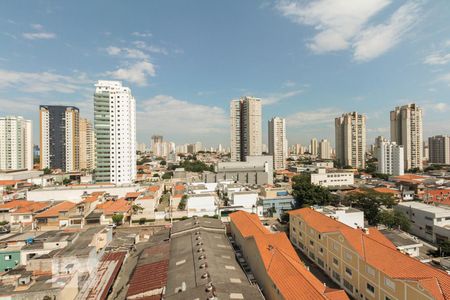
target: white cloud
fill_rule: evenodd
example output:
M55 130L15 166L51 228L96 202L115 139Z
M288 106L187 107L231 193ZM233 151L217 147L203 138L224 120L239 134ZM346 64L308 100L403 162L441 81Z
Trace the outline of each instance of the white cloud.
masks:
M146 42L142 41L134 41L133 44L138 48L151 53L161 54L168 55L168 51L165 48L153 45L148 45Z
M73 93L87 88L87 84L91 83L84 73L78 73L73 76L69 76L48 72L22 72L0 69L0 90L11 88L13 88L22 92L33 93L60 92L58 93Z
M438 81L444 82L448 84L450 87L450 73L445 73L447 74L444 74L438 77Z
M398 8L390 18L388 22L374 26L369 27L363 30L356 38L356 40L353 45L354 51L354 59L357 61L369 61L383 54L395 46L404 38L405 34L413 28L418 19L420 7L417 2L409 2Z
M280 0L277 5L277 9L285 16L299 24L311 26L318 32L308 44L309 48L318 53L347 49L351 43L351 39L356 36L361 29L367 23L371 17L375 15L390 3L390 0L319 0L306 3L289 0Z
M298 127L314 125L321 124L329 123L333 123L336 116L338 116L337 109L331 108L326 108L322 109L308 111L301 111L288 116L287 117L287 124L292 127Z
M436 113L444 113L448 111L450 111L450 105L447 103L443 102L425 101L426 102L422 102L422 106L425 110L426 111L430 110Z
M200 138L208 134L215 134L228 132L228 125L229 123L228 116L224 109L216 106L210 106L189 102L184 100L180 100L168 95L158 95L150 99L144 101L140 104L141 108L138 111L138 124L145 124L145 129L150 133L156 130L165 134L184 136L185 134L189 138Z
M438 50L434 51L425 57L424 62L424 64L433 65L444 65L450 63L450 40L447 40L440 46Z
M142 51L138 49L128 48L121 48L113 46L109 46L111 47L106 48L106 51L109 55L114 56L118 56L120 55L124 58L139 59L147 59L150 57Z
M266 97L262 97L262 104L265 105L270 105L275 104L285 99L290 98L299 94L303 91L301 90L295 90L291 91L283 93L272 94L272 95Z
M450 62L450 53L444 54L446 53L443 53L435 52L430 54L425 58L424 62L425 64L434 65L442 65L446 64Z
M129 82L134 83L140 86L145 86L148 82L148 77L154 77L156 74L155 66L149 61L143 60L144 61L137 62L127 67L120 68L114 71L106 72L106 75L112 77L116 79L125 80Z
M323 53L350 49L354 50L354 59L358 61L366 61L375 58L393 47L398 43L406 32L411 29L417 16L418 6L417 2L410 2L400 7L390 18L387 22L378 25L368 26L369 22L393 1L391 0L317 0L306 3L294 0L278 0L276 7L284 16L299 24L313 27L316 32L315 36L306 44L314 53Z
M32 28L36 31L34 32L27 32L22 34L23 37L30 40L43 40L54 39L56 38L56 34L54 33L45 31L43 25L39 24L31 24L31 28Z
M35 32L33 33L23 33L23 37L30 40L43 40L54 39L56 38L56 34L49 32Z
M133 36L142 37L151 37L152 35L151 33L147 32L133 32L132 34Z

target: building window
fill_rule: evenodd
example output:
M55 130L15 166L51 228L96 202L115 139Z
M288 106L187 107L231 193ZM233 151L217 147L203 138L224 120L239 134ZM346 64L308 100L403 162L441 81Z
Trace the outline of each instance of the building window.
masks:
M349 252L345 252L345 256L346 260L351 261L352 260L352 256Z
M368 291L373 294L375 293L375 289L374 286L373 286L369 283L367 283L366 288L367 286L367 291Z
M333 265L334 263L337 267L339 264L338 259L334 257L333 258Z
M333 271L333 276L336 280L340 282L340 277L339 273L338 273L335 271Z
M391 280L387 278L384 278L384 284L388 287L393 290L395 290L395 282L394 282Z
M352 277L352 270L350 268L346 267L345 266L345 271L348 276Z
M317 262L319 265L320 266L323 268L324 268L324 261L319 258L318 257Z
M349 282L347 280L343 279L343 283L344 287L352 293L353 293L353 285Z
M314 241L310 240L310 245L313 246L314 246Z
M366 272L372 276L375 276L375 271L372 267L368 266L366 266Z
M5 261L8 261L12 259L12 255L5 255L4 258Z

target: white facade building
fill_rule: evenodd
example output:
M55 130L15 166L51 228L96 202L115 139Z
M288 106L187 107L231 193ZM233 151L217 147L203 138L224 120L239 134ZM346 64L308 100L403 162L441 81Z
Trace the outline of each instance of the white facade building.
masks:
M261 99L252 97L243 97L238 100L232 100L230 105L231 137L231 161L244 161L246 156L256 156L262 154L262 108Z
M202 216L206 215L211 216L218 214L218 201L216 193L207 193L205 194L199 194L189 195L187 201L186 206L188 217L198 216Z
M319 143L319 158L322 159L331 159L331 146L328 140L326 139L322 139Z
M400 107L396 107L393 111L390 112L390 127L391 141L403 146L404 152L404 166L406 170L415 168L422 169L423 151L423 139L422 116L422 109L415 104L409 104Z
M403 202L394 207L395 210L403 212L411 222L411 224L409 232L428 241L435 243L450 239L450 208L443 206L436 206L418 202Z
M364 215L363 211L350 207L343 207L325 206L323 207L313 207L313 209L325 215L333 218L340 222L345 224L353 228L364 228Z
M376 148L378 161L377 172L383 174L387 174L397 176L404 175L404 155L403 146L398 145L394 142L380 141Z
M327 169L318 169L317 173L311 173L311 183L317 185L325 187L336 187L354 185L354 176L353 172L327 172Z
M342 167L347 166L364 169L365 167L366 141L366 117L356 112L343 114L342 116L335 119L335 132L336 158Z
M21 117L9 116L0 118L0 170L11 170L24 169L33 170L33 151L32 128L32 123L30 120L26 120Z
M273 156L274 170L282 170L286 169L286 162L288 154L288 145L286 137L286 123L284 118L275 117L268 121L268 132L269 150L269 154Z
M96 165L95 182L110 182L116 184L123 184L135 182L136 174L136 113L135 100L131 93L130 88L122 86L121 82L115 81L97 81L94 99L94 124L96 135Z

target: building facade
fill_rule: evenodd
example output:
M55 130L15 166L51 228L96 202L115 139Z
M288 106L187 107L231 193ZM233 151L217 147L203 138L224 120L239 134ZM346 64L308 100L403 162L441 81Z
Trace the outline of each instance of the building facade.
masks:
M337 284L342 288L354 299L408 300L413 299L421 300L436 299L447 299L450 295L450 278L447 273L417 260L399 251L396 246L375 228L353 228L342 223L311 208L304 208L290 212L290 239L294 246L306 255Z
M343 114L342 116L335 119L335 128L336 150L336 158L341 165L342 166L349 166L356 168L365 169L366 139L366 119L365 115L358 114L357 112Z
M403 146L404 152L404 166L405 170L408 170L416 168L421 169L423 168L422 162L423 158L423 139L422 116L422 109L415 104L410 104L399 107L397 107L392 111L390 113L390 127L391 141Z
M319 151L318 151L320 160L321 159L331 159L331 146L328 140L326 139L322 139L319 143Z
M397 176L404 175L404 155L403 146L398 145L394 142L384 141L380 141L376 148L377 152L376 156L378 159L377 172L383 174L387 174Z
M336 187L349 186L354 184L354 176L353 172L329 172L324 168L319 168L316 173L311 173L311 183L317 185L325 187Z
M437 136L429 137L428 141L429 153L429 162L436 164L450 164L450 136L444 135L439 135Z
M94 97L94 124L96 139L96 165L95 182L110 182L116 184L121 184L132 183L136 177L136 115L135 100L131 93L130 88L122 86L121 82L115 81L97 81Z
M32 124L31 120L26 120L21 117L9 116L0 118L0 170L11 170L24 169L33 170L33 149L32 128Z
M261 99L252 97L245 96L238 100L232 100L230 106L231 144L231 161L244 161L246 156L262 155L262 108Z
M314 156L318 156L319 152L319 147L318 140L316 138L312 138L310 142L309 151L310 154Z
M42 105L40 107L40 162L41 168L59 169L65 172L70 172L79 170L79 118L79 108L72 106L64 106Z
M286 123L284 118L275 117L268 121L268 132L269 150L269 154L273 156L274 170L281 170L286 169L286 161L288 153L288 145L286 137Z
M85 118L81 118L80 121L79 131L80 139L80 170L91 170L95 169L95 134L92 122Z

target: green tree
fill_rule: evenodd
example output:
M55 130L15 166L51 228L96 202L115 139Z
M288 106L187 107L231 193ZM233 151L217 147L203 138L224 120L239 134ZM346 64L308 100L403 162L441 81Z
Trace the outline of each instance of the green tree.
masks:
M114 214L112 217L112 219L113 223L117 225L121 224L124 218L124 215L122 214Z
M187 196L188 195L183 195L178 206L178 210L184 210L186 208Z
M164 179L171 179L173 176L173 172L165 172L161 178Z
M403 230L404 231L408 231L410 227L410 222L406 215L403 213L399 211L389 211L383 210L385 211L380 211L378 217L378 222L385 225L386 226L391 229L394 228L399 228Z
M396 202L394 196L391 194L378 192L371 189L363 189L363 190L352 192L346 195L343 200L343 204L350 206L355 207L363 211L366 219L370 225L376 225L378 222L380 207L382 205L388 208L392 208Z
M160 165L164 166L168 164L167 163L165 160L161 160L163 161L160 161Z
M62 183L64 184L62 185L67 185L71 183L72 182L70 178L64 178Z
M321 205L321 206L330 204L336 201L336 198L328 189L321 186L312 184L310 178L310 174L301 174L303 175L294 176L292 180L293 180L293 190L292 194L296 200L296 206L301 207L315 205Z
M447 240L439 243L438 245L440 249L440 256L445 257L450 255L450 241L448 240Z
M51 169L47 167L43 169L44 175L47 175L52 173Z

